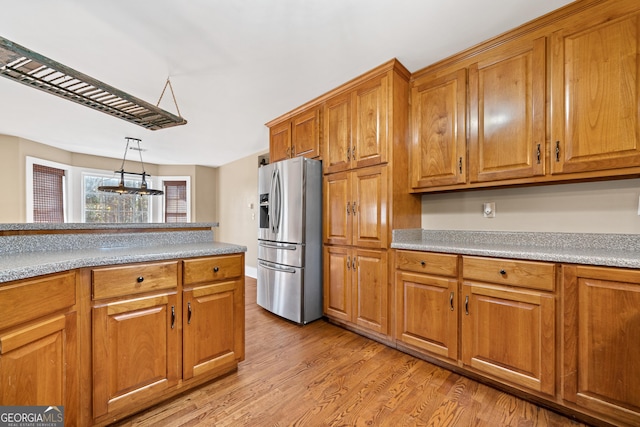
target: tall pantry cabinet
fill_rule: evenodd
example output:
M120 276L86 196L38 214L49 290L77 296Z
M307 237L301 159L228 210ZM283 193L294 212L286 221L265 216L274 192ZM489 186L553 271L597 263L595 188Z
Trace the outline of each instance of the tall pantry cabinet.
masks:
M408 156L409 136L408 122L410 73L401 63L393 59L267 124L271 131L292 118L320 108L321 157L323 168L324 314L331 320L363 333L372 334L383 340L388 339L393 332L393 318L392 265L389 247L393 228L420 228L421 196L409 194Z

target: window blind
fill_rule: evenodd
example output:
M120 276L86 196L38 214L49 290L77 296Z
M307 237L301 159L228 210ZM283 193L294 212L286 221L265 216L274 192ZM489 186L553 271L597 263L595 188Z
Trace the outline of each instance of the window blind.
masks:
M172 223L187 222L187 185L186 181L164 181L165 203L165 223Z
M61 223L64 222L64 206L63 181L65 174L64 170L37 164L33 164L33 222Z

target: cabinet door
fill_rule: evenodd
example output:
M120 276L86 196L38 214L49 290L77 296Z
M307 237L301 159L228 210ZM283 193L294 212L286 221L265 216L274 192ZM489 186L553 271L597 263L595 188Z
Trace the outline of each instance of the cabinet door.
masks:
M578 266L563 266L564 310L564 353L562 380L563 388L563 398L584 408L615 419L615 425L640 425L640 328L640 271L632 270Z
M462 328L462 360L465 365L490 376L527 388L550 395L554 395L555 375L555 321L554 296L539 292L465 282L462 288L463 303Z
M388 76L383 76L364 83L355 89L353 105L353 114L355 127L351 155L353 168L379 164L387 162L388 108Z
M290 120L270 128L270 162L275 162L286 159L291 158L291 127Z
M324 180L323 193L324 205L323 226L324 242L329 244L350 245L352 241L353 228L353 221L352 219L355 214L354 202L352 202L351 179L351 174L347 172L325 175Z
M311 110L300 114L291 120L292 137L291 140L291 157L300 156L314 158L320 156L320 134L319 130L320 122L320 108L315 108Z
M470 182L478 182L530 177L544 174L545 130L545 38L513 42L498 51L469 68L470 115L469 174Z
M323 169L325 174L330 173L345 171L350 168L351 162L352 132L352 123L351 119L352 115L351 104L352 95L349 93L329 100L325 103L324 110L324 134L323 157Z
M179 309L175 292L114 302L94 306L92 311L93 347L93 414L95 418L126 408L135 407L138 402L157 395L177 384L179 376Z
M239 356L235 333L236 329L242 326L237 323L236 306L239 298L240 287L238 281L226 281L196 288L183 293L183 379L188 379L196 376L213 372L218 368L235 364Z
M73 375L68 369L77 367L77 359L75 342L77 325L77 317L75 312L48 318L18 329L10 330L0 334L0 401L2 405L17 406L29 405L52 406L65 406L67 422L71 421L70 417L76 417L69 402L78 400L72 396L77 387L72 380Z
M403 272L398 272L396 280L397 292L396 291L397 336L400 341L427 351L439 356L457 361L458 341L457 279L420 274L414 274Z
M411 94L413 127L412 132L411 161L411 185L413 189L445 185L462 184L466 182L466 70L462 69L445 76L436 78L424 78L414 82Z
M387 251L375 250L354 249L352 261L353 287L354 323L377 333L388 334L388 292L389 294L387 275Z
M353 222L353 245L363 247L387 248L387 166L378 166L352 171L353 177L351 203L352 208L351 218Z
M324 269L323 304L324 314L333 318L344 321L351 321L353 312L352 305L351 273L352 269L352 259L350 249L346 247L330 246L324 247Z
M551 173L571 173L618 169L640 165L640 46L640 14L637 10L632 13L623 14L626 9L637 8L637 2L620 1L613 12L606 11L599 13L593 11L571 21L571 25L554 33L551 38L552 46L551 92L552 100L552 150Z

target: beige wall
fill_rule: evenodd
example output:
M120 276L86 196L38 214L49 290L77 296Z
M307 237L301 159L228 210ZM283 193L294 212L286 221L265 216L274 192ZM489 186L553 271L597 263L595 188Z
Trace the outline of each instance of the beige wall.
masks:
M122 159L116 159L69 152L25 139L12 136L0 135L0 174L1 182L11 183L0 206L0 223L18 223L26 221L26 157L29 156L77 167L90 168L105 170L116 170L120 168ZM191 186L191 222L214 222L218 220L215 216L216 196L214 191L215 187L216 169L211 167L188 165L157 165L145 163L145 171L154 176L162 175L167 176L190 176ZM124 170L141 171L140 162L127 160Z
M591 233L617 233L640 234L640 217L638 211L640 192L640 179L619 180L585 183L547 185L543 186L457 192L427 195L422 195L422 227L426 229L442 230L446 229L463 230L532 231ZM496 218L484 218L482 212L483 202L496 202Z
M216 234L216 240L243 245L247 247L247 251L245 255L245 262L247 269L247 274L254 276L257 265L257 254L258 220L259 215L258 208L258 156L266 152L262 152L241 159L218 168L218 217L220 224L219 229Z

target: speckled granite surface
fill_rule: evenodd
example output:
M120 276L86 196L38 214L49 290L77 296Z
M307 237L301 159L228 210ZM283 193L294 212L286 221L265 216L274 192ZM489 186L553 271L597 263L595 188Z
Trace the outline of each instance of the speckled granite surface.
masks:
M477 231L440 231L418 229L394 230L391 248L425 251L546 261L632 268L640 268L640 235L629 234L554 233L532 232L499 232Z
M192 224L193 227L209 226L210 230L158 232L157 228L172 228L152 225L147 232L109 234L105 233L89 234L66 234L15 236L0 236L0 283L84 267L152 261L167 259L217 255L246 252L247 248L244 246L213 241L213 229L217 224ZM13 227L4 230L17 230ZM141 228L137 225L129 228ZM64 227L55 229L68 229Z

